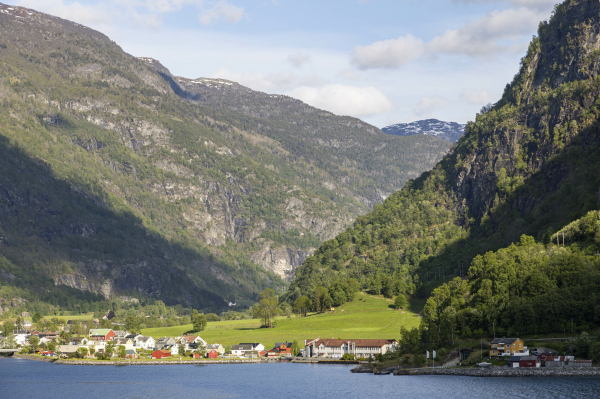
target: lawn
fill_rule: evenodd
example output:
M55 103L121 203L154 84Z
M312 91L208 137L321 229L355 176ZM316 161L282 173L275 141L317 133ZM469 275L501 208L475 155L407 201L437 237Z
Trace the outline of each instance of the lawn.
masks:
M371 339L398 339L400 327L404 325L408 329L418 326L420 319L415 312L420 310L419 305L411 304L411 310L396 310L389 308L391 300L362 293L358 293L354 301L345 304L335 309L335 311L321 314L311 314L307 317L278 317L274 328L260 328L260 320L245 320L209 322L206 328L199 335L209 343L219 343L226 347L243 342L260 342L270 349L276 342L297 340L302 345L305 339L316 338ZM179 336L192 329L191 324L182 326L144 329L141 333L157 338L167 336Z

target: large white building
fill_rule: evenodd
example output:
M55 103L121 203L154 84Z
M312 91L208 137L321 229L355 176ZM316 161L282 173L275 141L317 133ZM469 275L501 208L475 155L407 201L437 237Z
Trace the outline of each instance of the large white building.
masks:
M395 349L399 343L395 340L375 339L360 339L356 340L334 339L320 339L305 340L304 357L319 357L340 358L345 354L350 354L359 357L367 358L379 354L384 354Z

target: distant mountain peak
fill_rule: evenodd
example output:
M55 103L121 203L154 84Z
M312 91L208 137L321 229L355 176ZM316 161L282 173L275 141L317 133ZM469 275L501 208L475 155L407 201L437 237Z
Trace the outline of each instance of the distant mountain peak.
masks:
M447 122L434 119L427 119L408 123L400 123L388 126L381 129L384 132L391 135L404 136L409 136L422 134L437 137L452 142L456 142L464 133L466 124L459 124L455 122Z

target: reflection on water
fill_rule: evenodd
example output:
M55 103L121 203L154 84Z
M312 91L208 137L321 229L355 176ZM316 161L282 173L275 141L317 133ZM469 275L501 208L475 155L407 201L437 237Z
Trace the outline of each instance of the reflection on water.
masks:
M112 366L79 366L59 365L20 359L0 358L0 398L116 398L272 398L384 398L390 397L413 398L510 398L545 399L549 397L560 398L599 398L600 378L488 378L437 376L376 376L368 374L352 374L348 371L354 366L280 363L220 365Z

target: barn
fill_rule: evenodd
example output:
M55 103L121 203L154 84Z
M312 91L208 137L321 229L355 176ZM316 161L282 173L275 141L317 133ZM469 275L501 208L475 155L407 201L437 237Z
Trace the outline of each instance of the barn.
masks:
M151 354L152 359L159 359L167 357L171 357L171 352L166 350L156 350Z

